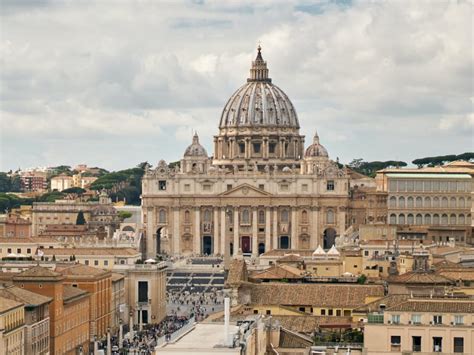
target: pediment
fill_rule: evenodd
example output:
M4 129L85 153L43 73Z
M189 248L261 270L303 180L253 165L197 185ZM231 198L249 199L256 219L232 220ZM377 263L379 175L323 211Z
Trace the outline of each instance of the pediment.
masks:
M261 197L272 196L272 194L268 192L259 189L251 185L245 183L237 186L231 189L220 194L220 196L244 197Z

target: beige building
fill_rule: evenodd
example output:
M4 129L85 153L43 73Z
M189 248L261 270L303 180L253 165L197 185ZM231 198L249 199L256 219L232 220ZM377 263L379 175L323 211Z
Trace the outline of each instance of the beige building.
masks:
M65 174L62 174L51 178L50 182L51 186L50 187L51 191L62 191L70 188L73 187L73 177Z
M16 301L24 304L25 322L25 354L46 355L50 353L50 328L49 305L52 301L52 298L35 293L13 285L0 285L0 297Z
M439 298L410 298L395 305L391 306L382 311L377 312L370 315L364 331L364 346L368 354L432 354L440 353L447 354L474 354L474 329L472 325L474 321L474 302L473 298L467 299Z
M239 252L256 256L270 249L314 249L320 244L327 250L335 243L336 236L343 234L348 225L348 213L350 194L350 175L330 159L317 134L305 150L305 137L300 134L300 127L295 108L285 93L272 83L259 47L257 57L253 62L247 82L232 95L224 107L219 124L219 132L214 138L214 153L210 158L195 133L192 143L185 151L179 166L171 168L164 161L160 161L155 169L146 171L142 181L142 208L146 237L146 256L152 257L161 252L173 254L225 254L226 250L237 256Z
M0 296L0 355L21 355L25 354L25 320L24 307L23 303L11 299L5 298Z
M471 243L472 230L471 226L472 192L472 175L474 175L474 168L469 166L461 167L453 164L442 167L432 167L417 169L385 169L378 172L376 177L378 190L388 192L388 223L402 227L422 227L427 231L426 238L436 242L449 242L451 239L462 243ZM418 233L422 238L423 234Z

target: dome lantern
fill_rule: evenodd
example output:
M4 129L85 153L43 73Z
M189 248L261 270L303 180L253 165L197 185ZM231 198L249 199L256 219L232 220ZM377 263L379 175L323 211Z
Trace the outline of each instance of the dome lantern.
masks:
M271 83L271 79L268 76L269 70L268 70L266 61L264 61L261 52L261 48L260 44L257 48L257 55L256 60L252 62L252 66L250 70L250 78L247 79L247 82L259 81L262 82L267 82Z

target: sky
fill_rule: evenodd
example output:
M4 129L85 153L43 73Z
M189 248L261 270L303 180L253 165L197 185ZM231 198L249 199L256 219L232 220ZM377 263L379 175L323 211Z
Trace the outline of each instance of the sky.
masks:
M347 163L353 159L410 161L427 156L457 154L474 150L473 37L472 1L409 0L383 1L328 0L322 1L217 0L187 1L146 1L0 0L0 170L46 166L86 164L116 170L134 166L143 161L156 165L159 160L175 161L181 158L195 131L211 156L213 136L217 134L220 115L227 100L246 80L259 42L273 82L285 91L295 106L308 145L316 129L332 159Z

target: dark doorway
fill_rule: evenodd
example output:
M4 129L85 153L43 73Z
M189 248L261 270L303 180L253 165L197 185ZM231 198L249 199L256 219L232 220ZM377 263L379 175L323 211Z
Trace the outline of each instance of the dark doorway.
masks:
M334 244L335 246L336 232L333 228L329 228L324 231L323 248L324 249L330 249Z
M229 251L230 255L231 257L234 253L233 243L230 243L230 253Z
M149 311L145 310L140 311L142 312L142 322L143 324L147 324L148 322L148 312Z
M203 254L207 255L211 255L212 253L212 237L210 236L203 236L202 251Z
M241 239L241 245L242 253L250 253L251 251L251 244L250 237L248 236L243 236Z
M258 251L259 255L263 254L265 251L265 244L263 243L259 243L258 247Z
M162 231L163 227L162 227L158 229L156 233L156 254L161 254L161 243Z
M289 249L290 245L289 241L289 237L287 236L281 236L280 239L280 249Z

